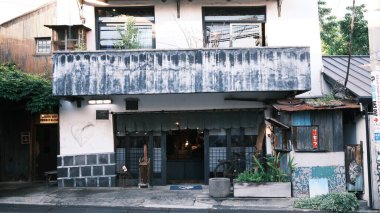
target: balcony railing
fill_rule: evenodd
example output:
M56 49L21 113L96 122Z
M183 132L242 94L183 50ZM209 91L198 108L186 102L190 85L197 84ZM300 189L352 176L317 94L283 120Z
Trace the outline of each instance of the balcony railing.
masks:
M217 49L163 50L104 51L84 52L54 52L53 85L53 94L57 96L112 95L129 94L159 94L182 93L239 92L274 92L289 91L302 92L310 90L310 58L309 47L283 47L279 48L267 47L259 48Z

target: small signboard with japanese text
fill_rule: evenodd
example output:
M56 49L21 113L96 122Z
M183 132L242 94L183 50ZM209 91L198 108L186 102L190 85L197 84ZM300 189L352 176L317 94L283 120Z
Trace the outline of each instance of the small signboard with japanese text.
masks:
M40 117L40 124L56 124L60 121L59 120L58 114L41 114Z
M380 115L379 111L380 101L380 70L376 70L371 72L372 89L373 117L373 126L374 138L375 142L380 143Z

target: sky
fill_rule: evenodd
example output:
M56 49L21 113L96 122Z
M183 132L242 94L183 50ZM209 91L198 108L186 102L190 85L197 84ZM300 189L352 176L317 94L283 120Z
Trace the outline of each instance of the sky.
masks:
M0 0L0 23L2 23L25 13L34 9L52 0ZM326 0L327 6L332 8L332 13L339 18L343 17L345 13L345 8L352 5L352 0ZM356 0L357 5L364 3L369 0ZM283 1L286 3L286 0Z

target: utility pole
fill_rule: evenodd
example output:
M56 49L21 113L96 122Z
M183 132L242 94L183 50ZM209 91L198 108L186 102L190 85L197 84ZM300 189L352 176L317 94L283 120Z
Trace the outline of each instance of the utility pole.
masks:
M380 61L380 1L376 0L372 1L372 0L368 4L368 18L369 40L370 57L371 65L372 94L373 108L373 115L370 119L372 120L371 131L371 144L367 148L370 153L370 159L371 167L369 170L369 176L371 173L372 190L371 195L372 199L372 204L370 205L374 209L380 209L380 141L380 123L376 121L380 118Z

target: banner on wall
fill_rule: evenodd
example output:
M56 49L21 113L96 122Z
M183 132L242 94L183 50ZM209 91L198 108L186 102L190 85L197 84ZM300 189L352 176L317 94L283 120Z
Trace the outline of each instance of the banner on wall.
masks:
M374 138L375 142L380 143L380 114L379 110L380 104L380 70L377 69L376 71L372 71L371 73L372 89L373 112L373 121L372 119L373 126Z

